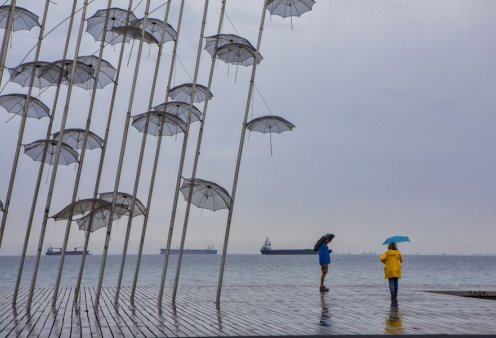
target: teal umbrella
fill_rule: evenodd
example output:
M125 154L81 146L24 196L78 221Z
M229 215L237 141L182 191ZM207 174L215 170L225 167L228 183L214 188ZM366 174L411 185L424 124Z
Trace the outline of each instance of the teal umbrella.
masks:
M406 236L393 236L388 238L383 242L384 243L381 245L386 245L393 242L397 243L404 242L410 242L409 238Z

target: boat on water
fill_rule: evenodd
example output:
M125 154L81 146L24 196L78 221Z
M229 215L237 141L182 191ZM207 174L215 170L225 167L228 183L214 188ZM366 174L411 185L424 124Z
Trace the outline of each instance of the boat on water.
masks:
M310 249L281 249L273 250L271 247L271 243L267 237L266 239L263 246L261 247L260 251L262 255L314 255L317 253Z
M185 249L183 250L183 254L217 254L217 250L216 248L215 250L213 245L209 245L206 249ZM170 249L170 254L178 254L180 253L180 249ZM160 249L160 254L166 254L167 250L163 248Z
M62 253L62 248L55 248L51 246L50 245L47 249L46 254L48 256L60 256ZM74 250L71 251L67 249L65 255L83 255L83 251L81 247L75 247ZM87 250L86 254L89 255L89 250Z

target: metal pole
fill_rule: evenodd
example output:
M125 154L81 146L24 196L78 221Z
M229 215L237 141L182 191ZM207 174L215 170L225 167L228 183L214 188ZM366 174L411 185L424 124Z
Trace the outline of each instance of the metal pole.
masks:
M82 147L74 186L71 204L75 202L78 194L80 179L84 162L85 155L89 131L96 96L96 92L98 87L98 82L101 69L101 63L105 44L105 40L110 9L112 5L112 0L108 0L106 16L98 58L95 70L92 92L83 139ZM66 251L70 234L72 219L72 214L67 220L65 233L56 281L55 283L52 301L52 307L55 308L63 269Z
M110 212L104 248L100 270L100 273L96 292L94 305L95 311L98 311L99 300L102 286L105 267L113 220L116 199L119 186L122 167L126 145L128 131L135 92L141 57L146 25L148 17L150 4L151 0L147 0L140 42L136 63L128 107L125 123L117 171L113 194L112 208Z
M260 24L258 37L255 56L255 62L252 68L252 71L247 100L242 128L235 172L231 196L231 202L228 214L223 250L222 254L220 271L216 299L216 303L219 304L220 300L223 278L227 248L232 217L234 207L234 203L242 155L246 130L246 126L249 113L250 105L258 62L259 60L259 53L267 5L268 0L264 0L263 10Z
M116 95L117 91L124 51L126 43L122 42L121 46L117 68L116 77L114 83L112 96L108 114L104 138L103 139L103 147L101 151L97 176L94 189L93 198L97 198L105 156L112 117ZM85 235L85 239L78 277L75 289L73 302L76 303L78 299L82 280L89 241L91 233L91 229L93 222L93 218L89 220L88 230ZM129 22L129 18L132 7L133 0L129 0L128 11L126 18L126 24ZM128 32L124 32L123 39L124 41Z
M11 9L10 9L7 21L7 26L5 27L3 39L1 56L0 61L0 84L3 77L3 73L7 55L10 36L13 26L13 20L16 4L16 0L11 0ZM1 245L1 233L3 233L3 226L0 235L0 247ZM7 203L7 207L8 209L8 205Z
M61 148L65 126L67 118L72 91L77 59L79 52L86 14L88 4L88 0L84 0L84 4L79 29L77 42L74 54L74 60L72 66L70 79L68 87L68 91L64 108L57 147L54 163L58 164L60 156ZM34 292L41 253L45 234L49 215L52 196L54 188L58 165L55 165L52 172L43 218L37 251L37 255L35 261L29 294L27 304L27 309L30 309Z
M130 214L128 218L126 233L118 280L116 289L114 302L117 304L119 299L119 295L122 281L130 233L134 215L134 209L136 201L136 197L140 179L143 159L146 143L149 124L149 115L147 115L145 125L143 132L142 140L135 180L130 207ZM158 74L162 53L167 22L170 9L171 1L168 1L164 18L164 29L161 34L159 46L154 73L147 111L150 111L152 108ZM144 213L148 213L148 208Z
M181 266L188 223L193 189L193 184L189 190L185 214L182 234L180 248L180 252L179 252L172 298L172 302L175 303L179 280ZM200 128L197 143L191 179L192 180L196 179L196 174L200 152L203 133L209 100L207 98L204 103L202 118L200 122ZM207 88L207 93L209 93L211 88L216 61L215 54L218 46L219 38L217 37L211 64ZM223 0L218 25L217 34L218 36L221 32L225 10L226 0Z
M170 248L176 213L181 180L183 169L191 121L191 117L197 80L203 41L208 9L208 0L205 0L204 10L201 29L199 42L197 51L197 55L195 69L192 86L192 93L189 106L183 143L177 178L176 182L176 186L171 216L169 232L166 253L164 257L164 263L158 299L158 307L161 308L167 268L168 259L170 252Z
M137 282L144 243L150 208L158 162L160 152L164 118L159 128L159 134L157 137L157 143L153 167L148 194L146 208L147 212L145 213L139 247L137 260L133 282L130 298L131 305L134 305L134 300L137 284ZM179 40L179 36L182 19L182 15L184 3L184 0L182 0L181 5L180 14L178 18L176 37L174 44L167 86L165 93L165 103L167 103L174 72L177 48Z
M22 276L23 268L32 225L37 201L45 164L48 147L45 147L44 149L39 167L38 175L35 187L26 233L24 241L23 248L16 281L12 303L15 305L17 301L17 298ZM50 121L48 126L45 139L48 143L49 138L50 139L53 123L55 116L60 89L61 85L62 75L61 73L58 81L51 111ZM70 40L74 17L75 12L78 0L74 0L70 20L62 59L66 59L68 47Z

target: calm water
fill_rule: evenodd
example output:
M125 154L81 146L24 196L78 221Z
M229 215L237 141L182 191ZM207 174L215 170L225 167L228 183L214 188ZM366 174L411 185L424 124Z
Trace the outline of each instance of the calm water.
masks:
M415 256L404 256L402 287L421 289L496 289L496 256ZM317 256L273 256L251 255L228 255L224 277L224 285L318 285L320 273ZM383 267L377 256L363 255L333 255L333 259L328 277L328 283L337 286L369 286L386 285L383 276ZM183 259L180 283L184 285L217 285L221 255L185 255ZM139 285L159 285L163 263L163 255L146 255L142 258ZM53 287L60 257L43 256L41 262L36 286L41 287ZM20 257L8 256L0 256L0 287L14 287ZM87 257L83 282L84 286L97 285L101 256L93 255ZM79 270L80 256L67 256L65 265L62 286L73 287ZM108 256L105 274L104 285L114 286L118 273L121 256ZM135 268L136 256L131 255L127 257L123 285L131 285ZM22 287L29 287L34 257L27 257L22 282ZM171 256L167 275L168 285L172 284L175 274L177 256Z

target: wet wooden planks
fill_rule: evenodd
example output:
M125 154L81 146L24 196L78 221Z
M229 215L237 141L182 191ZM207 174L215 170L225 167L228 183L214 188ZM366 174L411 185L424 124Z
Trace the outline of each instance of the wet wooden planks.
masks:
M181 337L236 336L302 335L366 334L494 334L496 327L494 302L486 299L467 298L403 289L397 303L390 302L386 288L361 288L345 286L332 288L330 293L321 293L308 285L274 286L229 286L224 289L220 306L215 305L215 287L183 287L179 289L176 304L171 303L170 290L166 289L165 300L159 310L157 306L158 286L145 286L138 288L134 304L130 300L130 287L121 288L119 304L114 304L115 288L107 287L103 289L98 312L93 309L95 290L92 286L83 288L79 304L73 304L74 289L61 287L56 307L52 308L53 289L49 288L37 288L30 311L26 309L27 289L20 290L17 305L12 307L13 288L0 289L0 337Z

